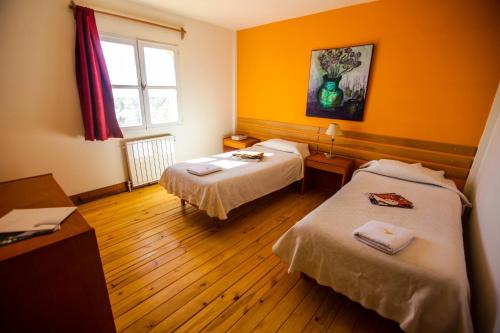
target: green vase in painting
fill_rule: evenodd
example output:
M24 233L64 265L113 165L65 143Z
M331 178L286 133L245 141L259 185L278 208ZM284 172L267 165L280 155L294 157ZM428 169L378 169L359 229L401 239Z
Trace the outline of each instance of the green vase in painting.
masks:
M337 107L341 105L343 100L343 91L339 87L339 83L342 77L342 76L334 78L327 77L329 76L324 74L323 78L323 82L318 91L317 95L317 99L321 107L328 109L329 108Z

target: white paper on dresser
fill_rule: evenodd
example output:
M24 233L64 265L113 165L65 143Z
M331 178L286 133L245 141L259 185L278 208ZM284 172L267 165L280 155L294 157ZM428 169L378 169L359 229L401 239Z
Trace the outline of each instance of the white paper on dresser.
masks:
M22 209L14 209L7 214L0 218L0 233L11 233L15 232L51 230L59 226L71 213L75 211L77 207L54 207L52 208Z

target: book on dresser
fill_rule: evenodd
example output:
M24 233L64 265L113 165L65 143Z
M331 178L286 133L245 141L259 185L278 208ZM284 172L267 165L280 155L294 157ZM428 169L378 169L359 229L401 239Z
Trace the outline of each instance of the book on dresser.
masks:
M52 207L48 208L14 209L0 218L0 245L4 245L42 235L54 232L60 229L60 224L71 214L76 210L76 207Z

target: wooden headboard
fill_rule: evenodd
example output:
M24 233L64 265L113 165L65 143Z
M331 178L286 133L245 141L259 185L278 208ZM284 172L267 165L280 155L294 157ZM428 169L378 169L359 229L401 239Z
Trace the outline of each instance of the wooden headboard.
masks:
M334 149L335 154L352 158L356 160L356 167L370 160L379 159L392 159L410 163L420 162L426 167L437 170L444 170L447 178L453 179L459 188L463 188L475 155L477 148L475 147L403 138L380 135L351 131L343 131L342 135L336 137ZM315 126L302 125L273 121L238 117L237 122L237 132L262 140L274 138L280 138L309 144L310 151L329 151L331 141L329 136L325 135L326 128Z

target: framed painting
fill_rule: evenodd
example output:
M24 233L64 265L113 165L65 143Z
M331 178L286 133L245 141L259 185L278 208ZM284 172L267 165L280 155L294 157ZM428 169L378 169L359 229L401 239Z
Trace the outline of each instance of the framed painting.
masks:
M310 72L306 114L307 116L357 121L363 121L364 108L373 50L373 44L366 45L318 50L313 50L311 56Z

